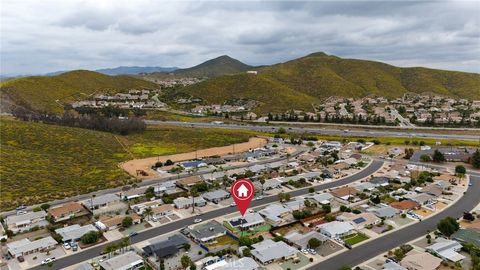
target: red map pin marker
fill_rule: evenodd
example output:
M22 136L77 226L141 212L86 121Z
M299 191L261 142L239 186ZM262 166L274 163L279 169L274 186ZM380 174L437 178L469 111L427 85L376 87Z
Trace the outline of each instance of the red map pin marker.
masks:
M237 207L241 214L243 216L248 208L252 199L253 199L254 193L254 186L252 182L250 180L246 179L240 179L236 181L235 181L231 187L231 194L235 202Z

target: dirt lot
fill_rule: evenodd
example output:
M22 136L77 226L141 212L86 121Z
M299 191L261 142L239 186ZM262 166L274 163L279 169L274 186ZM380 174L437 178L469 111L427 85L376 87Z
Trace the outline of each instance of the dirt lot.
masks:
M158 157L153 157L141 159L136 159L125 162L120 164L120 167L126 171L131 175L143 179L148 179L157 177L157 173L152 170L151 167L153 165L158 161L164 162L169 159L175 162L195 159L195 157L200 158L212 156L217 155L221 155L219 156L230 154L233 152L233 146L231 145L229 146L217 147L199 150L195 153L196 152L191 152L179 154L162 156ZM235 144L235 153L247 151L251 149L262 147L267 143L266 139L258 137L254 137L249 139L249 141L244 143ZM146 176L137 176L136 174L137 170L142 170L146 171L150 175Z

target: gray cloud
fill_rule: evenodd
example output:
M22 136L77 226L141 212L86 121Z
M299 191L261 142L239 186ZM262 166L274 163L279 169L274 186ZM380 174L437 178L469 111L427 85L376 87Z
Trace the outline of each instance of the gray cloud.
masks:
M249 64L256 65L277 63L318 51L323 51L343 57L377 60L400 66L425 66L435 68L480 72L480 2L448 1L429 2L425 1L358 1L346 2L314 1L304 2L270 1L172 2L145 0L66 1L56 0L35 1L2 0L1 19L1 74L44 73L59 70L84 68L92 69L122 65L155 65L188 67L222 54L227 54Z

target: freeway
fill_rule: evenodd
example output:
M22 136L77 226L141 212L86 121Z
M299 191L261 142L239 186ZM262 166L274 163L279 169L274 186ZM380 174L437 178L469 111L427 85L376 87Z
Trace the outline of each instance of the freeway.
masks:
M109 242L77 253L73 255L60 258L53 264L53 268L49 268L48 266L37 266L31 269L39 270L44 269L60 269L85 261L92 259L100 255L105 246L113 242ZM173 222L141 232L131 238L131 244L138 243L179 229L193 224L194 219L199 218L196 216L183 219ZM348 184L369 176L382 167L383 163L382 161L374 160L371 164L358 173L339 180L326 183L314 187L316 191L332 188ZM230 214L237 211L235 207L226 207L207 212L201 215L202 220L207 220ZM275 196L268 196L261 200L253 201L252 202L250 207L256 207L272 203L278 201L278 196L274 195ZM301 195L308 194L309 187L288 192L292 197Z
M286 125L264 125L240 124L212 123L192 122L170 121L149 120L145 120L145 123L152 125L159 125L164 124L197 128L214 128L237 129L246 129L261 132L275 132L282 128L290 132L301 133L310 133L326 135L348 136L365 137L399 137L422 138L445 139L456 139L480 141L480 135L443 134L437 133L429 133L409 130L409 131L375 130L363 130L357 129L351 130L336 128L299 127L293 127Z
M43 203L48 203L51 207L63 204L68 202L75 201L80 201L92 198L94 196L99 196L107 194L112 194L122 192L123 186L112 188L92 192L87 194L83 194L75 196L48 202ZM177 175L165 177L156 178L147 180L137 183L138 187L149 186L154 185L158 183L178 179L185 178L191 176L199 175L199 176L211 173L217 170L215 168L189 173L181 173ZM305 152L306 150L298 149L288 157L286 156L257 161L245 164L236 165L223 167L224 171L235 169L250 167L254 165L267 164L285 160L295 157ZM17 213L15 209L14 210L6 211L1 213L1 216L5 217L9 215L13 215ZM26 210L31 211L33 208L41 206L41 204L27 206Z
M472 187L470 186L464 196L457 202L436 215L415 224L386 235L335 256L311 267L308 269L338 269L344 265L355 266L382 253L395 248L401 245L411 241L424 235L429 231L434 231L438 222L442 219L448 216L455 217L461 217L465 211L471 210L480 203L480 196L478 195L480 190L480 176L471 176Z

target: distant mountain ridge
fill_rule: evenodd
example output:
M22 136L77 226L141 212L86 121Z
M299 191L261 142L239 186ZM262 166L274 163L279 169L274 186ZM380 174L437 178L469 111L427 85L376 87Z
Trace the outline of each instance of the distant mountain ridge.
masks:
M218 57L204 62L198 65L188 68L175 70L173 74L191 77L216 77L224 75L230 75L239 73L244 72L254 67L243 63L242 62L227 55L223 55Z
M237 74L212 78L197 84L191 85L183 89L187 93L201 98L207 103L221 103L227 99L242 98L257 100L262 104L256 111L261 112L283 112L290 109L312 110L311 103L320 102L325 98L332 96L351 97L359 98L369 95L377 95L389 98L400 97L407 92L422 93L432 93L447 96L460 98L479 99L480 95L480 74L463 72L439 70L418 67L408 68L402 68L375 61L352 59L345 59L320 52L282 63L256 68L258 75L246 74ZM287 97L291 98L290 102L283 101Z
M135 75L143 73L165 72L172 72L178 69L178 67L160 67L142 66L144 67L138 66L118 66L120 67L112 68L107 68L94 70L97 72L108 75Z

